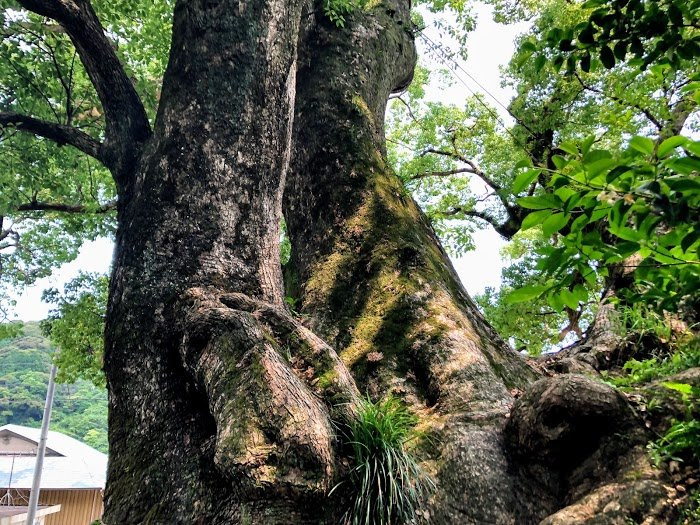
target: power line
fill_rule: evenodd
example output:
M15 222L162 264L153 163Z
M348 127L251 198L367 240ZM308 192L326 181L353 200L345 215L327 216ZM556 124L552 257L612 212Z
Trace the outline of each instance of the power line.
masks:
M481 95L474 90L466 81L457 74L457 69L463 72L471 79L487 94L509 113L533 138L536 138L531 129L526 125L482 85L477 81L456 61L452 58L435 42L423 33L418 34L425 42L428 47L428 52L432 54L451 71L454 78L460 82L474 97L494 118L511 137L515 143L529 154L528 148L520 142L494 109L484 102Z

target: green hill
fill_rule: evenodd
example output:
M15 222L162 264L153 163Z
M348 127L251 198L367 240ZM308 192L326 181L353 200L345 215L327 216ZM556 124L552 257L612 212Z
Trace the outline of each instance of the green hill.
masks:
M0 425L11 423L33 427L40 427L48 381L52 349L48 340L42 336L38 323L26 323L22 335L11 339L0 340ZM106 390L85 381L79 381L72 384L57 384L50 430L59 431L78 439L103 452L107 452L107 399Z

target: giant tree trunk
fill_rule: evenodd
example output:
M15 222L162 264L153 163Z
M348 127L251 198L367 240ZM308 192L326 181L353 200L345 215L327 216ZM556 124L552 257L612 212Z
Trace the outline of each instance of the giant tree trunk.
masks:
M533 523L564 505L567 494L555 486L569 474L548 463L531 467L514 450L542 443L537 453L577 442L570 437L600 420L575 394L593 393L607 411L600 431L584 433L596 443L626 406L618 397L580 379L576 392L537 386L508 420L517 392L538 377L525 361L507 347L484 320L460 284L428 221L386 164L382 121L388 94L410 82L415 58L407 1L390 0L353 13L342 30L320 17L321 6L292 1L178 0L175 10L172 48L153 137L145 145L135 174L120 173L119 224L107 322L105 366L109 390L110 457L105 518L107 525L139 523L338 523L344 509L326 495L337 480L343 457L332 426L352 418L360 391L378 399L391 393L402 397L419 416L427 437L421 455L438 486L417 520L433 523ZM278 246L283 190L285 214L293 247L287 292L297 296L313 332L285 309ZM537 427L545 397L553 392L559 401L553 422L561 426L571 406L579 420L553 436Z
M429 434L423 460L438 485L423 515L428 523L535 523L578 499L589 490L618 475L616 455L631 448L611 437L616 431L633 426L631 412L618 392L587 379L546 379L527 387L537 376L524 359L509 348L487 324L463 288L428 221L386 163L383 123L388 95L405 87L411 78L415 59L407 2L395 0L350 17L344 31L318 21L307 30L300 49L292 163L285 192L285 217L292 245L291 261L286 271L286 285L315 331L335 347L361 389L377 399L392 393L401 397L419 414ZM526 388L528 393L511 417L515 394ZM658 498L666 493L654 484Z
M388 94L407 86L416 60L406 2L386 2L371 12L353 15L343 31L319 22L306 35L300 55L293 157L285 198L285 215L292 244L292 257L287 274L289 292L298 296L303 312L311 317L313 329L333 345L363 390L376 398L392 393L402 396L421 415L436 445L428 462L439 485L429 511L433 523L503 523L534 519L534 515L547 511L547 501L531 504L533 485L526 487L509 471L501 430L512 403L511 389L522 387L536 375L488 326L463 288L427 220L386 164L383 125Z
M119 225L106 332L106 368L110 397L110 452L105 521L111 524L148 523L259 523L318 522L323 509L298 502L327 494L335 470L331 411L322 400L349 401L356 395L351 380L331 349L292 319L284 309L278 244L282 191L288 161L295 82L296 43L302 2L274 0L248 3L180 0L175 9L172 48L154 134L131 185L120 194ZM324 391L312 388L284 357L282 344L318 374L329 373Z

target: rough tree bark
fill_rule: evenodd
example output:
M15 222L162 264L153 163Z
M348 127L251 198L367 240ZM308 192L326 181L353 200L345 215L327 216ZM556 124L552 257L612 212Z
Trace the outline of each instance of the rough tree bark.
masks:
M602 486L609 498L625 491L637 497L643 490L620 482L612 489L605 483L646 462L635 437L622 444L614 432L636 427L628 405L613 389L581 376L543 379L527 387L538 375L492 331L462 287L427 220L386 164L383 126L386 103L390 93L406 88L415 60L406 1L386 1L369 12L353 14L343 31L319 22L307 31L300 49L293 156L285 194L285 215L293 252L285 275L287 287L316 332L334 346L360 387L378 399L390 393L403 397L421 416L432 437L424 453L425 464L432 472L438 487L424 514L429 523L536 523L563 507L569 508L590 491ZM655 472L641 475L648 502L663 500L667 495ZM640 513L640 498L629 497L608 522ZM549 518L549 523L584 523L590 516L565 510ZM538 454L558 459L542 463L526 445L538 444ZM514 396L523 388L528 394L514 406ZM584 507L595 514L600 508L590 504ZM546 438L541 438L543 418Z
M110 391L110 452L105 521L109 523L222 523L251 521L255 523L318 522L323 509L298 503L328 493L336 465L331 417L340 418L338 402L350 400L356 395L351 379L333 351L291 318L284 308L279 253L279 223L294 99L296 45L302 2L275 0L245 4L232 1L180 1L175 6L172 47L153 137L147 145L136 172L120 194L119 223L107 323L105 368ZM322 387L312 387L284 356L282 345L305 367L326 378Z
M515 521L516 515L531 512L519 480L510 474L500 432L513 400L510 389L522 387L536 376L524 361L506 346L483 319L461 285L429 222L386 164L383 125L387 96L409 84L416 61L407 1L385 2L370 12L351 15L344 31L320 21L307 31L300 51L293 157L285 196L285 215L292 246L292 258L287 273L288 289L299 299L302 312L310 317L313 329L336 348L361 388L377 398L392 392L401 396L419 411L438 445L430 463L439 486L429 512L433 523L483 523Z
M383 125L387 97L410 83L416 58L407 0L373 2L349 16L345 29L334 27L322 15L322 3L299 0L178 0L175 6L171 53L154 130L87 0L19 0L23 7L59 21L73 40L104 107L107 121L105 143L97 143L71 129L12 114L0 115L23 131L70 144L103 161L112 171L118 187L118 228L105 338L105 371L108 379L110 456L104 521L108 524L338 523L344 509L327 496L342 467L342 451L332 425L352 419L360 391L378 399L391 393L402 397L419 416L427 437L419 453L438 486L416 520L431 523L535 523L565 506L548 523L587 523L575 504L589 493L605 504L611 479L626 491L630 486L622 477L636 462L599 469L629 447L614 436L619 420L632 430L635 421L624 399L608 387L581 376L543 379L496 335L466 294L427 220L386 164ZM293 249L284 290L278 247L283 200ZM309 328L285 308L284 293L297 297ZM641 512L633 501L622 517Z

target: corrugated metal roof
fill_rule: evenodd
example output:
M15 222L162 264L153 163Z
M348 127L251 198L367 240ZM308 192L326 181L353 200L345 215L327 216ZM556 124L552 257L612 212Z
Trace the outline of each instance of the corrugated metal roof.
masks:
M41 482L41 489L71 489L104 488L106 479L107 459L106 455L77 440L58 432L50 431L46 446L62 456L45 456ZM19 489L31 489L34 466L36 460L35 456L15 456L13 466L13 457L0 455L0 488L8 488L12 477L11 488ZM40 437L40 429L9 424L0 426L0 435L5 430L23 437L37 444Z

